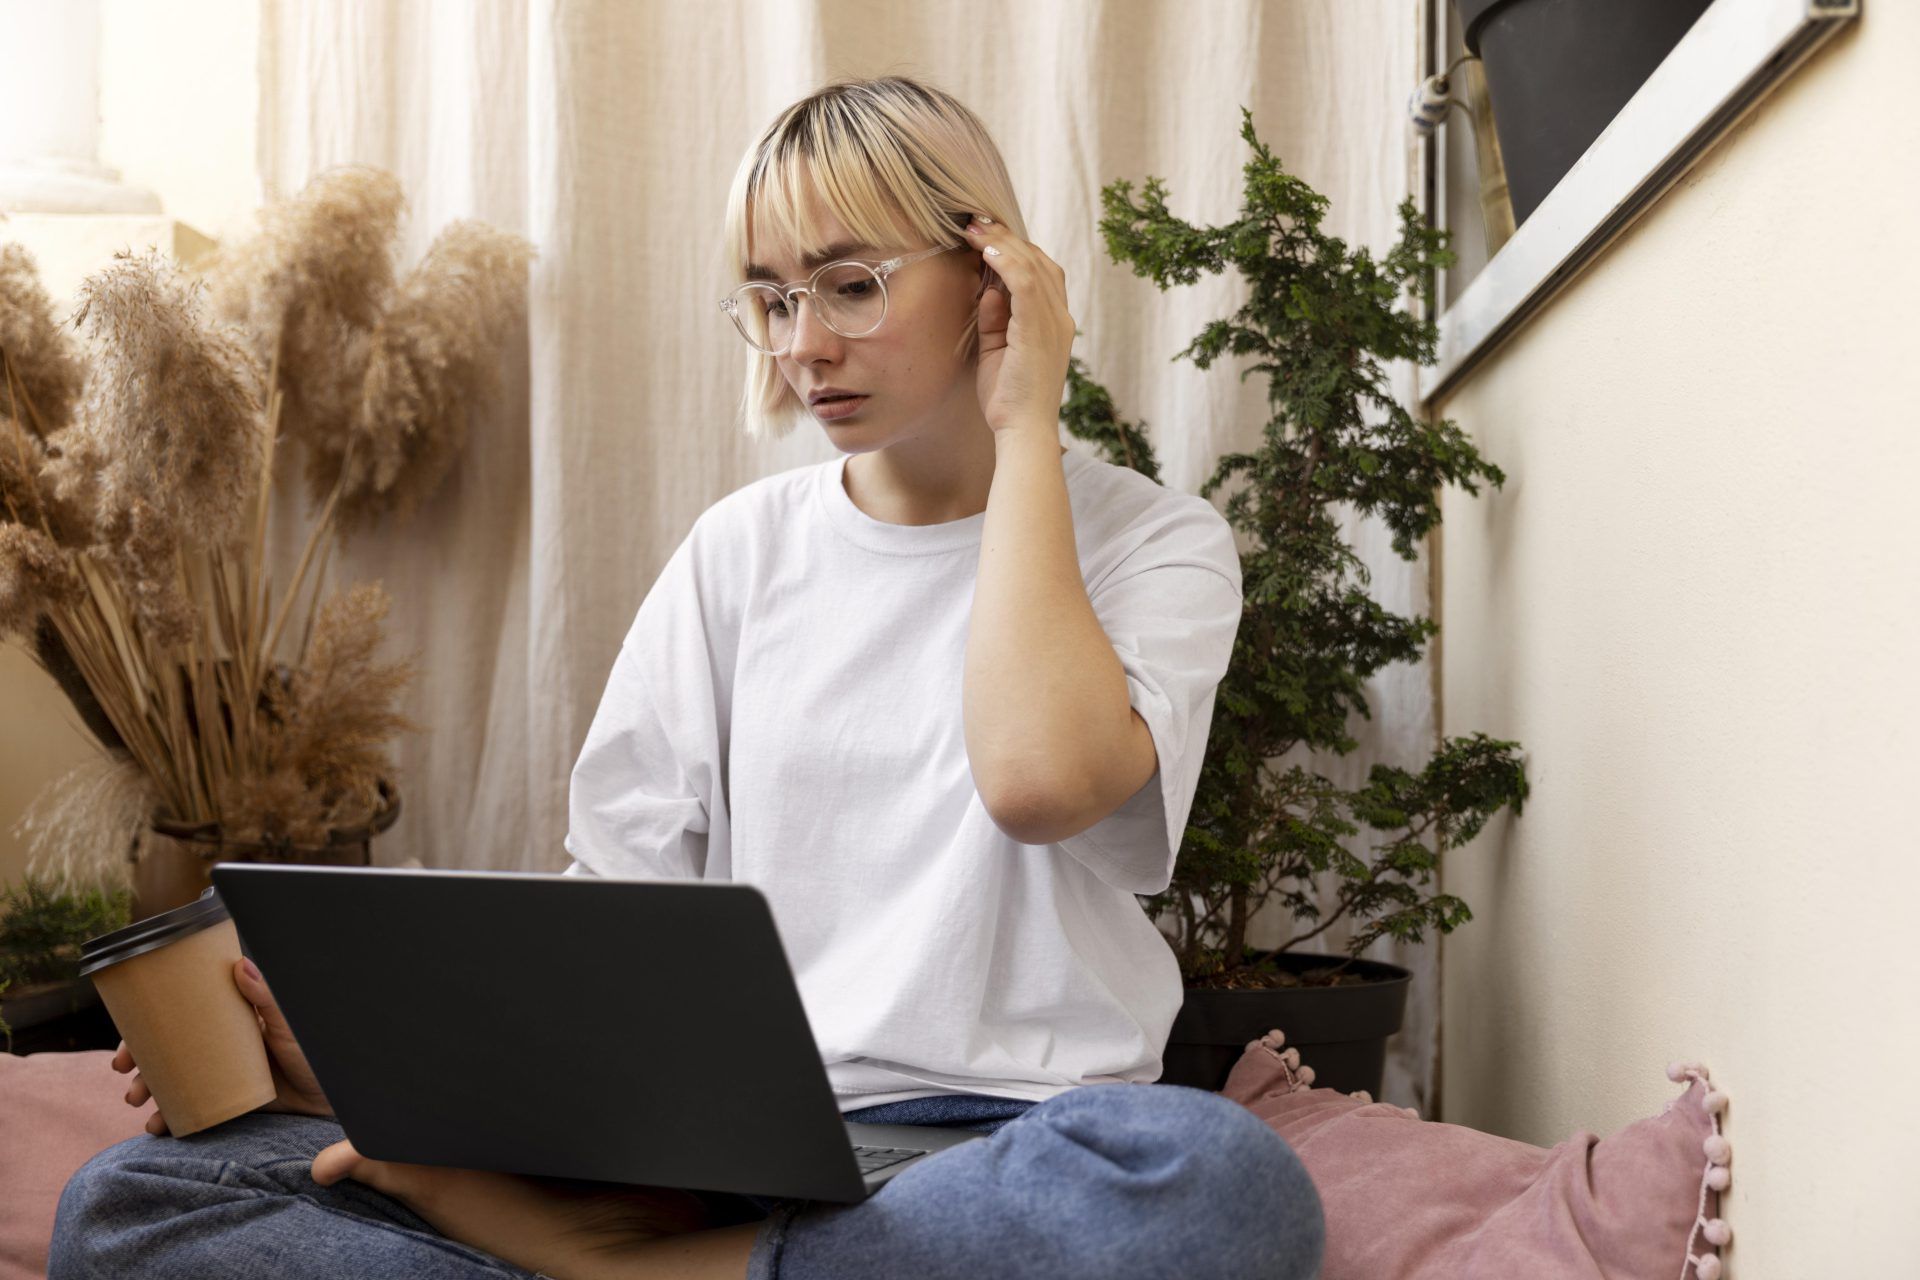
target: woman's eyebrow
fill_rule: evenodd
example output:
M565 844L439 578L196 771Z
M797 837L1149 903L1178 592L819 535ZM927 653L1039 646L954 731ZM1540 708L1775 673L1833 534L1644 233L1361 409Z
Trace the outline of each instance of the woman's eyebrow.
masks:
M869 250L873 246L861 241L841 241L830 245L819 251L806 254L802 259L802 266L810 270L824 264L850 255L858 251ZM782 281L780 274L761 264L747 264L744 277L748 280L768 281L778 283Z

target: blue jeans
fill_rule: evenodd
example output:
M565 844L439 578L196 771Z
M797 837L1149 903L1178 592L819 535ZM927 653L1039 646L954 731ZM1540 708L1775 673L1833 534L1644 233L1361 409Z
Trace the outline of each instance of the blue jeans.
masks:
M748 1280L876 1280L911 1275L929 1280L977 1280L981 1277L1192 1278L1310 1280L1319 1273L1325 1227L1317 1194L1293 1150L1250 1111L1218 1094L1181 1085L1083 1085L1036 1104L967 1094L925 1098L850 1111L845 1118L878 1123L938 1123L978 1129L992 1136L941 1152L906 1169L859 1205L710 1194L722 1219L762 1222L748 1265ZM308 1177L313 1156L345 1135L333 1120L255 1112L186 1138L136 1136L98 1153L69 1180L58 1205L48 1280L134 1276L155 1280L391 1276L421 1280L538 1279L537 1274L442 1236L399 1201L349 1179L323 1189Z

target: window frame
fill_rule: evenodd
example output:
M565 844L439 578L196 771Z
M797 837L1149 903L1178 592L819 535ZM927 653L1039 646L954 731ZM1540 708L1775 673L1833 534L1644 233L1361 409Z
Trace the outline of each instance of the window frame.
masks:
M1430 409L1583 271L1765 97L1860 12L1860 0L1715 0L1530 216L1448 304L1444 269L1434 291L1438 332L1434 365L1415 368L1416 399ZM1452 111L1421 147L1416 184L1428 226L1446 228L1445 146L1472 148L1471 124L1464 111ZM1424 0L1418 14L1422 78L1447 68L1447 0Z

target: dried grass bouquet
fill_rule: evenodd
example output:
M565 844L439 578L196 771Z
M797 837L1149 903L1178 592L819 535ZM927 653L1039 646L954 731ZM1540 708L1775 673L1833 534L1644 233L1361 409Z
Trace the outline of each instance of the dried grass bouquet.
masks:
M263 209L256 237L215 253L192 278L159 253L123 254L84 283L72 321L83 342L63 331L27 251L0 244L0 637L21 643L61 686L102 749L101 756L48 786L21 822L33 869L65 887L126 883L130 841L154 821L211 826L228 846L293 852L370 821L391 796L390 739L412 726L394 709L414 666L378 657L388 599L377 582L319 599L332 547L390 517L405 518L436 490L464 445L470 412L499 388L499 350L524 314L530 244L475 220L450 222L405 277L397 277L395 244L406 201L395 177L377 169L351 165L321 173L298 196ZM277 590L265 561L275 468L289 440L301 447L313 524L293 577ZM280 656L301 599L298 647L285 663Z

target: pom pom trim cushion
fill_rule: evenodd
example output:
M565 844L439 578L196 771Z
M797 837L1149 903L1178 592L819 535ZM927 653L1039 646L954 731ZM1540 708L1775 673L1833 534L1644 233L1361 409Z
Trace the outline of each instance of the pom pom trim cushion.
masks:
M1687 1087L1659 1112L1604 1138L1583 1131L1548 1149L1459 1126L1421 1121L1414 1110L1376 1102L1365 1094L1312 1088L1313 1074L1278 1028L1249 1043L1221 1092L1250 1109L1293 1147L1320 1191L1328 1232L1322 1280L1459 1280L1496 1275L1552 1275L1558 1280L1637 1280L1671 1275L1679 1280L1729 1280L1720 1250L1731 1241L1731 1229L1718 1215L1718 1197L1730 1184L1731 1149L1720 1128L1729 1101L1698 1062L1672 1063L1667 1077Z

